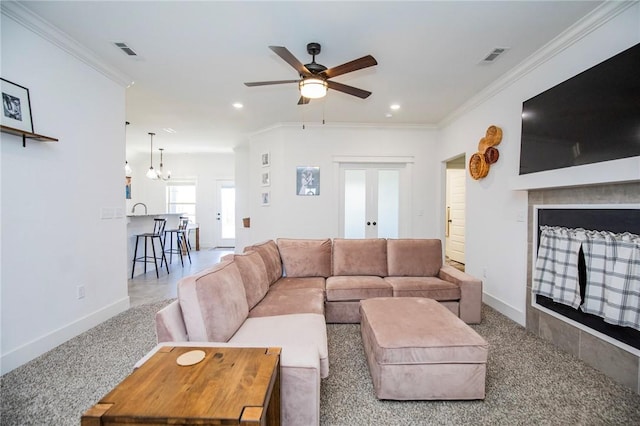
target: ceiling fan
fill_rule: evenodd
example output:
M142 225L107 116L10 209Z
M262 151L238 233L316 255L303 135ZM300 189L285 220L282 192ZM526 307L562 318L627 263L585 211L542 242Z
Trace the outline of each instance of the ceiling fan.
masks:
M323 65L315 62L315 56L319 54L321 50L321 44L314 42L307 44L307 51L312 57L312 62L308 64L303 65L287 48L279 46L269 46L269 48L299 72L300 79L288 80L253 82L246 82L245 85L250 87L268 85L292 83L298 83L301 96L297 105L308 104L311 99L321 98L326 95L327 89L331 89L335 90L364 99L371 95L371 92L329 80L334 77L365 68L377 65L377 62L373 56L368 55L329 69Z

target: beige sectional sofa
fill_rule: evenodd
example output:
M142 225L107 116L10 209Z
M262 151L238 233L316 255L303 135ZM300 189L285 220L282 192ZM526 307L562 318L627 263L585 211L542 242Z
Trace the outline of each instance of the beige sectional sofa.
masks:
M159 346L166 344L255 347L282 346L281 365L281 414L283 424L301 425L319 424L319 401L320 379L329 375L326 323L360 323L360 300L378 297L425 297L437 300L467 323L480 323L482 282L443 263L440 239L373 239L361 240L339 239L280 239L246 247L243 254L228 255L216 266L181 280L178 285L178 299L156 314L156 328Z

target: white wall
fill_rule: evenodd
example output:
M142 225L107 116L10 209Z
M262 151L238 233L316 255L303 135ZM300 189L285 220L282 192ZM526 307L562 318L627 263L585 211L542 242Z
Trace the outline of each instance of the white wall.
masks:
M197 221L200 227L200 247L214 247L217 236L216 219L219 203L216 183L220 180L234 180L234 153L174 154L165 150L163 154L163 161L164 169L172 171L172 180L191 179L196 179L196 198L197 206L196 213ZM141 202L147 205L149 214L166 213L166 182L148 179L145 175L150 165L149 153L132 156L127 160L132 168L132 199L127 201L127 214L131 214L131 209L135 203ZM155 150L154 155L154 168L159 168L159 151ZM141 213L145 210L138 205L135 213Z
M125 100L125 88L24 27L3 13L1 23L2 49L2 77L29 88L35 131L59 139L57 143L27 142L26 148L22 147L21 138L5 134L1 134L1 218L2 222L1 295L1 333L2 373L7 372L129 307L126 274L126 250L123 185ZM79 300L76 287L84 285L86 297ZM103 213L120 218L101 219Z
M382 163L385 157L413 157L412 174L412 196L404 204L410 211L411 222L406 237L436 237L439 229L436 221L437 211L438 188L435 184L439 171L439 164L436 157L437 132L431 129L419 128L393 128L333 125L306 125L306 130L298 125L277 127L252 136L250 140L248 193L251 225L248 241L255 242L278 237L313 238L336 237L340 235L339 224L339 177L336 158L353 157L379 157ZM320 196L296 196L296 170L297 166L320 166ZM271 186L261 187L260 177L265 168L261 167L260 157L265 151L271 154ZM271 191L271 202L269 206L261 206L260 193L264 190Z
M481 278L486 270L484 281L484 301L521 324L525 324L527 230L526 225L527 191L514 191L509 188L509 181L518 176L522 102L596 64L640 42L640 3L636 4L609 21L602 21L589 28L594 31L566 43L568 47L515 78L508 76L502 81L502 90L468 111L442 129L438 158L443 161L465 151L468 159L477 149L477 144L489 125L495 124L503 129L503 142L497 147L501 153L498 163L491 166L488 177L477 182L467 177L466 215L467 221L466 247L467 271ZM564 38L575 33L569 31ZM565 173L573 173L568 168ZM602 179L607 179L603 172Z

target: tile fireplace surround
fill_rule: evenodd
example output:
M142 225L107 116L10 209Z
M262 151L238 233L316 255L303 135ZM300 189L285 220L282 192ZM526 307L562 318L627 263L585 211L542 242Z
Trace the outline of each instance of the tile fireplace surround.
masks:
M561 188L528 190L528 252L526 329L552 343L556 346L576 356L613 379L640 394L640 357L605 341L568 323L531 306L532 260L533 240L533 205L570 204L640 204L640 182L611 184Z

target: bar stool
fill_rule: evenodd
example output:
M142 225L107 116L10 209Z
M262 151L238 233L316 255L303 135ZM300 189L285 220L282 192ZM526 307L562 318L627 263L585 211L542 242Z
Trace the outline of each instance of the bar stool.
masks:
M180 257L181 265L184 266L183 257L183 250L186 250L190 263L192 263L190 256L189 243L188 245L187 232L188 218L181 217L179 221L179 225L177 229L164 230L164 246L167 247L166 243L167 233L170 240L169 248L165 250L165 253L169 253L169 263L172 263L172 257L173 253L177 253ZM176 249L173 248L174 235L175 233ZM166 255L165 260L166 262Z
M187 249L190 250L192 249L190 242L190 235L191 229L188 228L189 220L189 218L185 216L181 216L179 219L181 224L183 220L186 221L186 229L185 234L186 232L186 237Z
M164 243L162 238L164 234L164 229L166 225L166 219L162 218L154 218L154 229L152 233L136 234L136 245L135 245L131 279L134 275L136 262L144 262L144 272L147 273L147 263L153 262L155 266L157 278L159 278L159 270L157 262L158 257L157 257L154 243L154 239L157 238L160 244L161 250L161 262L160 267L162 267L163 259L166 264L167 273L169 274L168 264L166 260L164 248ZM137 257L138 242L142 236L144 239L144 256ZM151 241L153 256L147 256L147 241Z

